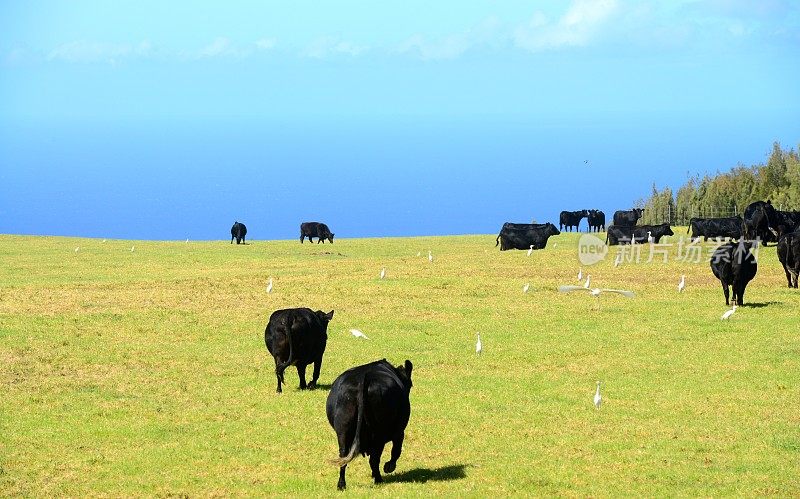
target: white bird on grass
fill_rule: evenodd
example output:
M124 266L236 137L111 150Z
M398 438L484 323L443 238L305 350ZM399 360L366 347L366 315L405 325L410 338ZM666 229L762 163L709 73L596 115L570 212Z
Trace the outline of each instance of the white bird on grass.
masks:
M189 243L189 238L187 238L185 242L188 243Z
M77 253L80 251L80 247L75 247L74 252Z
M416 254L417 257L421 256L421 252L418 251L417 256Z
M266 287L266 291L268 294L272 292L273 288L273 278L271 277L269 277L268 283Z
M476 351L477 354L480 355L482 354L482 344L481 340L480 335L478 332L477 334Z
M635 293L631 291L613 289L599 288L588 288L580 286L562 285L564 286L559 286L558 290L563 293L575 291L588 291L592 296L597 297L602 293L613 293L620 294L626 297L631 298L635 297Z
M721 316L721 320L728 320L735 312L738 306L734 305L733 304L733 308L727 311Z
M684 290L686 285L685 282L685 275L681 275L681 279L677 287L679 293L682 293Z
M596 388L596 392L594 398L594 404L596 408L596 409L600 409L602 401L602 398L600 392L600 388L601 382L597 380Z
M531 284L527 283L522 287L522 291L524 294L528 292L530 285Z
M582 271L582 267L579 267L579 271L577 275L577 280L580 281L582 280L582 275L583 277Z
M587 275L586 281L585 282L582 288L589 289L590 285L591 275Z
M428 258L429 262L433 262L433 257L431 251L429 250L428 254Z
M104 243L108 240L104 239L103 238L102 243Z
M350 329L350 332L353 336L358 338L369 339L364 333L357 329Z
M527 252L527 256L530 257L533 250L534 249L534 245L530 245L529 250Z
M386 274L386 272L385 267L383 267L380 272L380 279L384 279Z
M134 252L135 250L135 246L132 246L130 250L130 252Z

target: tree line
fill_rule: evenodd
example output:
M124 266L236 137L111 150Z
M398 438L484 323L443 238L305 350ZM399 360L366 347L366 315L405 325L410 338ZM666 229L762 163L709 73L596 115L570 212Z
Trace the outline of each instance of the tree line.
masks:
M783 150L779 142L775 142L765 163L746 166L740 163L729 172L702 176L696 175L691 177L674 193L670 187L659 190L654 183L650 198L637 200L636 206L645 208L641 223L651 224L667 222L680 225L686 225L691 217L719 217L740 215L746 206L754 201L771 199L774 206L782 210L800 210L800 157L794 149Z

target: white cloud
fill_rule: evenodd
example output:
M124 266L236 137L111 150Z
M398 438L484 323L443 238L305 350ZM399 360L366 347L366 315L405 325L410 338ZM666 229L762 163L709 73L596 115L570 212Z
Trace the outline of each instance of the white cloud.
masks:
M275 47L277 43L274 38L262 38L255 42L256 47L260 50L270 50Z
M407 54L415 54L424 60L440 60L455 59L475 46L497 46L503 43L505 38L502 32L500 22L495 17L490 17L467 31L446 36L433 40L421 34L415 34L400 43L396 48L396 52Z
M564 47L585 46L600 33L601 28L614 16L618 9L618 0L575 0L563 16L555 22L551 22L544 14L536 12L528 24L518 27L514 32L514 42L518 47L535 52Z
M341 40L336 37L325 36L314 39L300 54L306 57L321 59L336 55L347 55L353 57L360 55L368 50L368 47L359 45L349 41Z
M252 52L249 49L236 46L226 37L218 37L195 53L189 55L196 59L221 57L240 58L247 57Z
M75 63L101 63L116 64L121 58L146 57L154 51L150 41L145 40L137 44L118 44L76 41L63 44L55 48L47 55L47 59Z

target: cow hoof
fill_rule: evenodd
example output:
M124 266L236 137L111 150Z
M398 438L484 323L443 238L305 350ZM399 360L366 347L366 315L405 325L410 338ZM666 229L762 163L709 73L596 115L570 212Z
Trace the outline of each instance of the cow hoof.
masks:
M308 384L307 388L310 389L315 389L317 388L317 384L315 382L311 382L313 383Z
M346 483L342 481L339 481L337 485L337 489L341 491L346 489Z
M383 469L385 473L392 473L396 468L396 464L391 461L387 461L384 465Z
M374 482L375 484L379 484L383 483L383 479L380 475L374 478Z

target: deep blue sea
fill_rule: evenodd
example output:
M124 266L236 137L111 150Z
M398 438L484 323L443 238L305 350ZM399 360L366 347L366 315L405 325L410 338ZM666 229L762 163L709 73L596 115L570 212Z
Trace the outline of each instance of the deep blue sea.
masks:
M325 221L339 237L365 237L496 233L503 221L555 221L561 209L601 208L607 212L628 207L651 192L652 184L678 186L692 173L724 171L740 163L764 162L774 140L795 148L800 136L799 122L773 123L772 131L759 132L758 117L711 116L704 122L684 123L679 116L655 118L644 113L640 119L566 117L562 123L539 123L535 117L472 117L430 120L423 117L364 121L328 118L280 123L209 119L196 122L164 119L151 122L126 123L6 124L0 131L0 233L164 240L208 240L229 238L230 225L237 220L247 224L249 239L292 239L298 237L301 221Z

